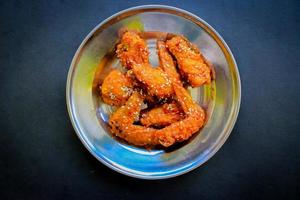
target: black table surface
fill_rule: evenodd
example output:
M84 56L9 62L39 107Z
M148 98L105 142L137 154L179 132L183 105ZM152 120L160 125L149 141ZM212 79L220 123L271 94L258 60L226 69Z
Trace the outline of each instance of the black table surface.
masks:
M15 1L0 1L0 160L0 199L7 199L181 199L185 198L212 199L296 199L300 194L300 38L300 4L295 1L177 1L83 1ZM223 37L230 47L237 61L242 83L242 96L241 107L238 119L230 137L217 154L202 166L193 171L181 176L167 180L149 181L131 178L117 173L108 168L95 159L80 142L73 129L67 113L65 99L65 87L67 74L71 60L78 46L91 29L107 17L123 9L134 6L153 3L171 5L187 10L201 17L214 27Z

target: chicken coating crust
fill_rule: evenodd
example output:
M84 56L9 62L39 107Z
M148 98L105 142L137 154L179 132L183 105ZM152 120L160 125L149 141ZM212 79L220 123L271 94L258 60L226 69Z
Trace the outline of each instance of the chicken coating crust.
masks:
M166 73L162 69L158 68L154 68L150 65L148 57L149 53L148 51L146 42L135 32L126 31L122 36L120 44L118 44L117 49L117 55L121 62L123 66L124 66L128 69L132 69L133 72L138 80L145 85L147 89L149 94L153 96L157 96L159 98L163 98L171 96L174 92L170 81Z
M210 83L212 74L210 65L200 52L199 49L182 36L174 36L165 42L161 41L157 41L157 50L160 66L157 68L152 67L149 62L149 54L145 40L142 39L137 32L125 31L121 37L120 43L117 46L116 53L122 65L129 70L125 75L118 71L110 73L105 79L101 87L103 100L110 105L116 105L121 106L111 115L108 123L112 134L123 139L129 143L139 146L152 146L161 145L165 147L169 147L175 143L187 140L203 126L205 122L205 112L192 98L183 85L181 81L181 77L188 81L191 86L195 87ZM152 102L156 107L143 113L141 118L139 118L143 102ZM114 89L122 86L131 87L131 92L124 96L120 90ZM173 98L172 102L161 104L160 103L165 102L166 98ZM136 125L133 123L139 120L142 125ZM178 70L180 74L178 74L176 64L178 64ZM160 130L151 127L160 127ZM173 55L177 62L174 62Z
M147 127L151 126L160 127L168 126L174 122L178 121L183 118L183 113L179 106L176 102L172 102L170 103L165 103L154 108L144 113L143 114L140 120L141 124ZM159 66L168 76L172 82L175 82L181 85L182 84L174 62L172 57L166 48L165 42L158 39L157 44L157 52L159 60Z
M146 86L149 95L156 96L159 98L164 98L169 97L174 93L173 90L171 83L167 76L163 71L162 69L158 68L154 68L149 64L145 64L143 65L135 65L132 69L137 79Z
M127 31L122 35L121 40L121 42L117 45L117 49L116 51L117 55L121 62L122 66L126 67L127 69L131 69L133 64L149 64L149 54L145 40L144 40L135 32L131 31Z
M107 104L114 106L120 106L124 104L130 96L132 92L132 84L131 80L119 71L117 70L112 70L105 78L102 84L101 89L101 93L103 101Z
M188 41L185 37L181 36L175 36L166 42L167 47L171 54L176 58L180 72L187 80L192 87L197 87L202 85L211 83L211 69L210 65L201 53L199 49L194 45Z
M184 118L184 114L181 109L177 102L172 102L170 103L166 103L156 107L142 114L142 116L140 119L141 124L147 127L152 126L160 127L169 125Z
M159 65L168 76L171 80L173 82L175 82L181 85L182 84L180 78L180 77L177 71L176 66L172 57L166 47L166 45L164 41L159 41L158 39L157 44L157 50L159 61Z
M140 120L142 125L147 126L147 127L152 126L161 127L170 125L170 124L179 120L183 118L183 114L180 108L176 102L166 103L150 110L146 112L141 116L143 116ZM180 78L175 65L173 59L166 48L165 42L161 41L157 41L157 50L160 63L160 68L169 76L171 81L174 81L181 84ZM133 69L128 70L126 75L132 79L133 85L136 85L138 88L138 84L136 78L133 73L134 73ZM146 68L144 73L149 76L146 78L152 80L154 78L150 76L157 72L157 70L149 74L149 72L153 70L153 68L149 69ZM145 99L148 102L155 102L155 100L151 94L151 87L149 94L146 94ZM164 87L163 82L159 83ZM138 75L139 71L135 73Z
M185 115L184 119L173 123L170 125L162 129L156 129L132 124L136 118L140 111L143 98L139 93L135 92L128 100L125 105L121 107L114 113L112 115L109 121L111 132L117 136L122 138L128 142L135 145L140 146L149 146L162 145L166 147L170 146L176 142L180 142L186 140L200 129L204 124L205 116L205 112L198 104L193 101L191 97L185 89L181 85L174 83L173 86L178 102L181 106Z

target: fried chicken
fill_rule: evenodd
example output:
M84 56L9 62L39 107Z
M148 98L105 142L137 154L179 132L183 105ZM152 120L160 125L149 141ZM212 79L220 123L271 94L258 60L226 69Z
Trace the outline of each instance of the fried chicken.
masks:
M131 80L119 71L117 70L112 70L105 78L101 87L101 93L103 101L108 104L114 106L120 106L124 104L130 96L133 88Z
M171 35L166 42L162 41L157 41L157 51L159 59L159 67L155 68L151 66L148 58L149 54L145 40L142 39L137 32L129 31L125 31L121 37L120 43L117 46L116 52L121 63L128 71L124 75L120 71L114 70L105 78L101 88L103 101L111 105L116 105L121 106L111 115L108 123L112 134L123 139L129 143L139 146L152 146L161 145L165 147L169 147L175 143L184 141L188 139L194 134L199 131L205 122L205 112L192 98L181 82L182 78L186 81L193 87L200 86L211 82L211 67L207 60L203 57L198 48L191 44L187 39L182 36ZM148 109L141 111L143 103L147 103ZM174 55L177 62L172 59ZM141 125L137 125L138 120Z
M117 54L123 66L127 68L132 70L138 80L145 85L150 95L156 96L159 98L163 98L171 96L174 92L172 87L171 82L166 74L163 70L159 68L155 68L150 65L148 57L149 54L146 43L136 32L132 32L128 31L123 34L120 44L118 44L117 49Z
M197 87L202 85L211 83L211 68L208 62L200 52L198 48L187 40L187 39L182 36L175 36L166 42L167 47L173 56L176 58L180 72L187 80L192 87Z
M166 47L166 46L165 42L161 41L157 41L157 50L159 61L159 65L173 82L175 82L179 84L182 84L180 78L180 77L177 71L176 66L174 62L172 57Z
M158 127L162 127L167 126L181 119L183 119L184 115L179 105L175 102L170 102L172 103L166 103L156 107L142 114L142 116L140 120L141 124L147 127L151 126Z
M176 142L181 142L186 140L199 130L204 124L205 117L205 113L203 109L196 103L192 99L184 87L173 82L173 86L177 99L177 100L184 112L185 118L179 121L175 122L168 126L162 129L156 129L132 124L139 113L141 108L141 104L143 100L142 96L138 93L133 93L124 106L120 107L115 113L113 113L109 120L111 132L117 136L122 138L128 142L135 145L140 146L149 146L162 145L166 147L170 146Z

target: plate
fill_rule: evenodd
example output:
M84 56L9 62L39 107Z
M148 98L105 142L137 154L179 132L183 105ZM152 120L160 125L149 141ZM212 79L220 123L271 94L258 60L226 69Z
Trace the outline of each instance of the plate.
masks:
M116 171L129 176L145 179L160 179L173 177L188 172L204 163L215 154L228 138L237 118L240 105L241 93L241 86L238 69L234 58L228 46L219 34L206 22L192 13L173 7L158 5L147 5L127 9L113 15L99 24L88 34L79 47L72 61L68 75L66 89L66 98L69 115L74 128L79 138L92 155L107 166ZM121 69L120 64L113 54L115 44L118 40L118 31L124 27L146 32L167 32L183 35L200 48L204 56L213 64L216 78L212 84L198 88L188 88L194 100L204 107L207 115L206 125L189 140L166 149L153 149L149 150L131 145L112 136L109 131L106 123L113 108L102 103L95 89L95 77L101 76L110 68L117 68ZM147 40L150 53L150 61L154 66L158 65L155 47L155 40L151 38Z

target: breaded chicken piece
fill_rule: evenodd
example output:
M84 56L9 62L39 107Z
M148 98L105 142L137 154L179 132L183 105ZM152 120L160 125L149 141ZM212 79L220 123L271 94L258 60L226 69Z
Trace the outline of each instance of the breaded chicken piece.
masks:
M146 43L136 32L131 32L127 31L129 32L125 32L121 38L121 42L117 47L117 55L121 62L126 68L131 69L138 80L145 85L149 94L153 96L157 96L159 98L163 98L171 96L174 92L172 87L171 82L166 74L162 69L158 68L154 68L150 65L148 57L149 54Z
M183 118L183 112L175 101L174 101L170 103L165 103L143 113L142 117L140 120L142 125L149 127L149 126L162 127L167 126ZM166 48L165 42L161 41L157 41L157 51L159 59L159 66L168 76L171 81L179 84L182 85L181 80L180 82L180 77L177 71L176 66L174 62L172 57Z
M135 65L132 69L137 79L146 86L149 95L156 96L160 98L170 97L173 93L173 89L171 83L171 82L168 77L163 71L162 69L158 68L154 68L149 64L145 64L143 65Z
M158 127L167 126L177 121L184 118L184 114L180 108L180 107L176 102L172 102L170 103L166 103L157 107L154 108L142 114L142 116L140 120L141 124L147 127L152 126Z
M143 97L139 93L135 92L132 95L125 104L126 105L120 107L115 113L113 113L109 120L109 125L112 133L121 138L132 144L139 146L154 146L159 144L168 147L177 142L181 142L188 139L195 133L204 125L205 119L205 112L198 104L193 101L191 97L188 93L185 88L175 83L173 85L177 100L184 112L185 118L161 129L157 129L136 125L133 124L141 109L141 105L143 101Z
M132 92L132 88L133 88L131 80L119 71L117 70L112 70L107 76L104 80L102 85L101 88L101 92L103 101L108 104L114 106L120 106L124 104L130 96Z
M141 39L139 35L135 32L131 31L126 31L121 37L121 42L117 45L117 49L116 51L117 55L121 62L122 66L126 67L127 69L131 69L133 64L149 64L149 54L145 40Z
M167 47L169 51L173 54L177 61L180 72L187 80L192 87L196 87L200 86L204 84L209 84L211 81L211 69L210 65L200 52L198 48L187 40L187 39L182 36L175 36L166 42Z
M177 71L176 66L172 57L166 47L166 45L164 41L157 41L157 50L159 61L159 65L172 81L178 83L178 84L182 84L180 78L180 77Z

